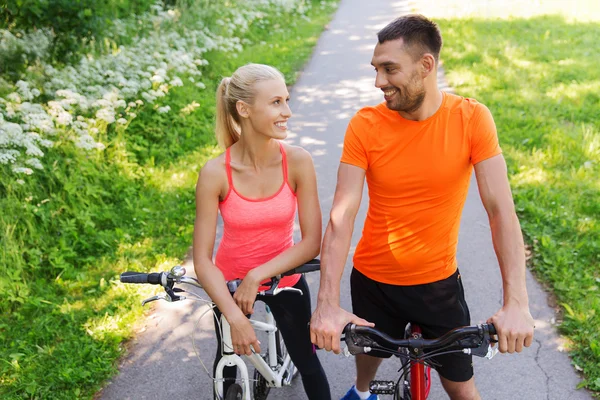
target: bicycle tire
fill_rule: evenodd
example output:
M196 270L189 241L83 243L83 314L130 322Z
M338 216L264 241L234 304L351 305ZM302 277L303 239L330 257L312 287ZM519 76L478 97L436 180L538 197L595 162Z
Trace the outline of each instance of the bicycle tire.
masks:
M278 360L278 363L282 364L285 358L288 354L287 349L284 342L279 330L276 333L276 348ZM293 379L298 375L298 371L292 360L290 362L282 379L290 384Z
M412 369L410 365L408 365L408 371L404 376L399 379L394 396L394 400L412 400L412 392L410 384L411 380ZM425 365L424 370L424 378L426 387L425 396L428 397L430 387L431 383L430 378L430 372L431 368L429 365ZM410 358L408 349L403 349L402 353L398 355L402 365L409 362ZM405 328L404 338L409 338L412 334L412 324L409 322Z
M396 400L411 400L410 381L410 365L408 371L405 375L399 377L393 399ZM408 349L403 349L405 354L398 355L401 365L403 365L409 361Z
M266 379L261 375L259 371L255 369L254 372L254 380L252 384L253 394L253 400L266 400L269 394L271 388L270 388Z
M224 400L242 400L243 398L243 390L241 386L239 384L235 383L229 387L225 396Z

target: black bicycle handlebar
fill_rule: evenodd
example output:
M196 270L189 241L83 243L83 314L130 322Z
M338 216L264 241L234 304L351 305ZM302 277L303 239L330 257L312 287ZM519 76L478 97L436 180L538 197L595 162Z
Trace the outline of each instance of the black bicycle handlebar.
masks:
M145 284L161 284L161 273L142 273L136 272L128 271L120 274L120 281L124 283Z
M320 270L320 260L318 259L314 259L300 266L281 274L282 278L284 276L290 276L290 275L306 273L315 271Z
M156 273L144 273L128 271L120 274L120 281L124 283L143 284L158 284L172 288L175 278L166 272ZM271 282L269 284L273 290L278 286L276 285L281 278L287 276L320 270L320 260L314 259L302 265L286 272L276 277L271 278ZM241 279L235 279L227 282L230 291L235 291L241 282ZM270 294L268 290L266 294Z
M468 348L475 348L480 347L483 341L491 341L490 336L496 334L495 327L491 324L483 324L475 326L469 326L454 329L439 338L435 339L412 338L396 340L392 338L388 335L374 328L352 324L348 324L344 329L345 339L350 353L355 354L363 353L365 348L380 349L396 353L402 348L407 348L413 352L420 352L427 349L438 349L447 347Z

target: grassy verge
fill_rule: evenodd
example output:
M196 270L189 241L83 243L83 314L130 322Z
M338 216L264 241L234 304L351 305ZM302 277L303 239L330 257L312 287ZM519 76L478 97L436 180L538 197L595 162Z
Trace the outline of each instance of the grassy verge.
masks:
M462 95L476 98L488 105L494 114L502 146L509 165L509 173L523 230L533 250L532 268L553 290L564 311L559 330L571 341L570 349L574 364L586 377L583 385L594 391L600 391L600 116L600 55L595 50L600 32L600 22L568 22L558 15L526 19L498 20L474 19L438 19L445 41L442 56L450 84Z
M105 152L87 154L67 143L46 155L46 170L20 182L9 178L8 170L0 170L0 237L0 264L7 275L0 280L0 292L11 293L10 306L3 306L0 318L0 396L4 399L62 399L91 398L103 381L116 372L116 361L123 352L122 342L132 335L131 326L142 313L139 301L141 295L118 283L117 275L124 270L143 270L166 269L181 259L190 247L194 209L194 186L199 168L217 151L213 137L214 91L220 79L247 62L267 63L279 67L292 85L298 71L304 64L337 2L306 1L312 6L303 19L293 15L275 20L262 19L246 33L244 50L236 54L216 52L205 55L210 64L203 72L209 83L204 91L192 85L173 89L162 105L170 105L171 113L159 114L145 106L124 132L111 137Z

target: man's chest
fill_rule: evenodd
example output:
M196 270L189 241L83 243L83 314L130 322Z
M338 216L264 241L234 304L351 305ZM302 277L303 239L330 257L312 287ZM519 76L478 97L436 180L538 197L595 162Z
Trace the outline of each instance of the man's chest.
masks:
M470 155L470 145L468 137L460 131L450 131L442 129L426 129L418 131L398 132L395 136L392 131L374 138L367 152L368 162L367 179L370 187L378 188L383 187L390 191L390 195L428 192L432 195L441 194L452 190L456 185L461 184L471 171Z

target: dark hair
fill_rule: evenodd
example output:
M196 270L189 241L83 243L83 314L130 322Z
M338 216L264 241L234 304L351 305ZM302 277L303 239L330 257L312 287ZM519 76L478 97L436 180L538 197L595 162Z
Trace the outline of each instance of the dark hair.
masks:
M398 18L378 32L378 40L381 45L387 41L396 40L402 38L404 42L405 48L412 53L415 60L419 59L427 52L431 53L437 63L439 59L439 55L442 45L442 40L441 33L437 24L420 14L410 14Z

